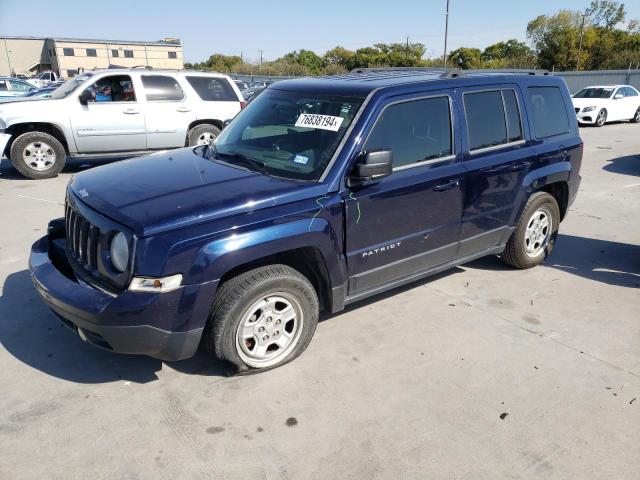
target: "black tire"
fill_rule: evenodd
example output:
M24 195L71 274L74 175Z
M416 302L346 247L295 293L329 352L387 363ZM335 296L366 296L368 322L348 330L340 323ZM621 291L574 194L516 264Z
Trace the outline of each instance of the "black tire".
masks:
M56 177L63 170L66 160L66 152L61 142L51 135L43 132L35 131L22 134L13 141L10 151L10 159L14 167L25 177L31 179L43 179ZM31 145L35 145L42 152L53 159L50 163L44 160L36 162L37 157L28 157L30 151L26 148ZM41 165L44 169L38 170L36 165Z
M506 245L505 249L501 255L501 259L506 263L516 268L523 269L531 268L540 264L545 260L552 251L557 235L560 219L560 211L557 203L554 197L545 192L535 192L528 200L515 228L515 229ZM534 256L527 253L527 228L533 220L533 215L540 211L549 215L551 225L548 232L548 238L545 233L545 241L540 243L545 246Z
M203 340L205 348L219 359L234 364L238 371L245 371L249 370L262 371L278 367L295 359L306 350L316 329L319 312L319 303L317 294L313 286L305 276L289 266L277 264L256 268L226 281L219 289L215 298ZM271 353L278 362L271 364L254 364L260 360L247 359L247 354L240 345L238 340L240 324L249 313L253 306L270 296L275 297L286 294L298 302L297 308L301 315L296 332L291 335L295 338L280 354L279 349ZM255 343L259 339L246 339L250 341ZM277 333L266 331L274 337ZM245 343L245 347L251 347Z
M635 113L634 117L630 119L630 122L633 123L640 123L640 108L639 106Z
M188 132L187 138L188 142L188 146L193 146L202 145L201 141L208 139L209 141L215 139L220 133L220 129L214 125L210 124L202 124L194 127Z
M598 113L594 126L601 127L605 125L607 117L607 113L606 109L601 109Z

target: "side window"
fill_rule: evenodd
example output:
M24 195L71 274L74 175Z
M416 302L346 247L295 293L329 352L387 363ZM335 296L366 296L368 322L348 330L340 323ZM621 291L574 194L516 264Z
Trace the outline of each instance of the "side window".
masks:
M89 49L86 49L86 55L89 57L97 57L97 53L96 49L91 48L87 48Z
M502 93L505 108L507 123L507 139L509 143L523 139L521 118L516 94L514 90L503 90Z
M7 91L8 89L7 81L2 79L0 79L0 91Z
M177 57L177 52L173 51L169 51L168 54L168 58L171 59L176 59Z
M399 103L388 106L381 114L367 139L363 149L367 151L386 149L392 149L394 158L394 168L396 168L451 155L453 151L451 120L450 101L448 96L436 97Z
M558 87L529 87L528 90L529 103L532 107L533 127L534 133L536 138L545 138L566 133L570 131L569 121L563 97Z
M515 91L511 89L465 93L463 98L468 130L470 151L497 146L523 139L520 112Z
M116 49L112 49L111 52L111 56L114 58L118 58L119 56L119 51Z
M132 58L134 57L133 50L124 50L124 54L125 58Z
M136 101L135 93L131 77L127 75L114 75L101 78L87 88L90 94L91 98L90 102L94 102L98 103L105 102L121 102Z
M169 76L151 75L142 75L142 81L147 101L178 101L184 99L184 94L178 82L175 78Z
M631 87L625 87L625 97L631 97L638 96L638 92Z
M9 80L9 82L13 91L18 91L25 92L29 91L32 87L29 85L23 82L13 81L15 80Z
M221 78L214 78L203 76L186 76L187 80L192 87L203 101L239 101L233 89L225 79Z

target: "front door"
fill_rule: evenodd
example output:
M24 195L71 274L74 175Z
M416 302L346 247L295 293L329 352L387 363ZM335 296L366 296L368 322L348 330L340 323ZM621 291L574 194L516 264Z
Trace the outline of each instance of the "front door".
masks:
M422 97L411 97L395 100L384 107L363 145L362 152L384 149L392 150L394 158L393 174L370 185L349 188L344 194L346 209L346 245L349 274L349 295L381 287L449 262L455 257L460 227L463 185L461 180L462 168L455 154L450 91L442 91Z
M144 90L144 98L146 102L147 149L159 149L185 147L188 125L197 118L191 107L185 100L185 95L177 79L169 74L142 74L141 79Z
M71 124L78 153L126 152L146 149L146 138L144 105L137 97L137 92L130 76L118 74L106 76L99 79L87 88L91 98L86 106L78 102L71 115Z

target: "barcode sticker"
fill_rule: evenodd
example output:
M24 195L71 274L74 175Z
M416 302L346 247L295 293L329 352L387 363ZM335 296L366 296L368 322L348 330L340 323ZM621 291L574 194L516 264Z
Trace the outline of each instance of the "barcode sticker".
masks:
M311 114L301 114L298 118L295 124L296 127L302 127L320 129L332 131L338 131L344 119L341 117L327 115Z

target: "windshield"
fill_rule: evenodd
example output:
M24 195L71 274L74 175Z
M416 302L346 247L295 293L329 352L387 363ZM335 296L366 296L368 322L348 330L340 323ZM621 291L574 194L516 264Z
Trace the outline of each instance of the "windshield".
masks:
M214 142L216 159L246 166L256 165L263 173L285 178L314 181L320 177L329 162L362 103L363 98L325 95L267 89L262 93L226 127Z
M92 76L92 73L85 73L74 77L68 80L57 88L52 92L49 98L58 99L67 97L70 94L81 84L86 80Z
M613 88L584 88L574 95L574 98L609 98L613 92Z

